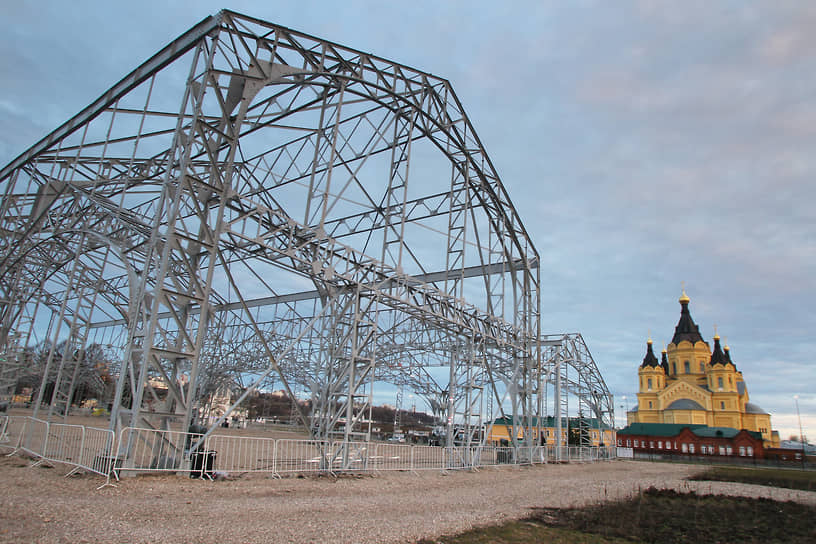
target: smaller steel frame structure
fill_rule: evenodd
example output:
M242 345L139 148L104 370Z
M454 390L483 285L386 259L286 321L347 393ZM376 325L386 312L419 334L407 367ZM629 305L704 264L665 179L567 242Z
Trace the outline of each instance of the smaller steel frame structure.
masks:
M451 446L456 426L467 445L481 442L495 417L510 416L524 431L514 446L531 445L534 417L546 413L569 414L575 396L580 410L611 426L614 420L610 395L581 335L540 336L540 257L449 82L429 73L228 10L201 21L124 78L86 108L0 170L0 393L8 394L21 372L41 376L34 416L47 404L48 418L66 417L89 350L104 351L115 364L116 387L111 406L111 431L127 427L163 430L196 422L201 400L227 383L245 383L246 390L224 417L256 390L276 386L289 392L309 391L312 411L296 413L315 439L345 444L369 438L375 388L407 389L424 398L447 427ZM50 345L42 361L32 362L31 345Z

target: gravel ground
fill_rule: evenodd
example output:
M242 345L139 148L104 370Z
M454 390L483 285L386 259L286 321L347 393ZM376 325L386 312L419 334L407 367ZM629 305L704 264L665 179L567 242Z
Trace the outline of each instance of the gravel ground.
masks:
M259 477L210 482L174 476L141 476L96 490L105 481L96 475L63 476L67 470L63 465L29 467L30 461L18 456L0 458L0 542L97 543L146 542L209 543L311 542L400 543L451 533L524 516L530 508L576 506L630 495L652 485L683 490L765 497L816 504L816 493L731 483L684 481L701 468L682 465L619 461L597 464L491 468L475 472L382 473L377 475L275 479Z

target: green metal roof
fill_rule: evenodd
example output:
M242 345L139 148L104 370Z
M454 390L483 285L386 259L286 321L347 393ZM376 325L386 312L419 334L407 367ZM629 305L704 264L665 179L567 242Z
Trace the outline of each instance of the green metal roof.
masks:
M532 416L532 427L556 427L556 419L553 415L540 418ZM566 418L562 417L561 422L562 427L566 428L567 426L574 427L578 425L581 418L575 417ZM599 429L599 423L597 418L589 418L585 417L583 420L588 429ZM512 416L499 417L494 421L494 425L503 425L508 426L512 425ZM609 430L611 427L601 422L600 427L603 430ZM516 426L523 426L522 419L518 418Z
M681 432L684 427L690 429L692 433L701 438L732 438L741 432L739 430L727 427L708 427L702 424L670 424L648 423L633 423L617 432L618 435L633 435L663 437L670 437L675 436ZM761 433L750 431L745 431L755 438L761 439Z
M699 429L693 429L692 431L696 436L710 438L731 438L740 432L734 428L722 427L704 427Z
M633 423L617 432L618 435L631 435L654 436L659 436L663 437L676 436L683 428L688 428L693 431L698 428L705 428L705 425L699 424L672 424L650 423Z
M725 427L702 427L704 428L692 429L693 434L700 437L707 438L732 438L742 431L733 428ZM758 439L761 439L761 433L750 431L745 431L749 434Z

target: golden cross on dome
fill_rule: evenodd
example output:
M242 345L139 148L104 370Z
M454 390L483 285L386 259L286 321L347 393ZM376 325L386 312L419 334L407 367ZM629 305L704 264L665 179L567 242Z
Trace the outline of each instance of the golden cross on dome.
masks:
M687 303L689 302L689 298L688 296L685 292L685 281L681 281L681 295L679 299L679 302L683 303Z

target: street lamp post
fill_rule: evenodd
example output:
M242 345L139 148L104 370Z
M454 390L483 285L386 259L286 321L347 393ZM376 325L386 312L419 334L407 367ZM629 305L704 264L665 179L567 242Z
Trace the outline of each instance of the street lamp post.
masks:
M802 464L803 470L805 467L805 459L806 455L804 438L803 433L800 412L798 402L798 395L794 395L795 404L797 413L797 416L800 433L800 442L802 450Z
M623 395L622 398L625 404L625 413L624 411L625 418L625 422L628 426L628 411L629 413L628 399L626 395Z

